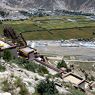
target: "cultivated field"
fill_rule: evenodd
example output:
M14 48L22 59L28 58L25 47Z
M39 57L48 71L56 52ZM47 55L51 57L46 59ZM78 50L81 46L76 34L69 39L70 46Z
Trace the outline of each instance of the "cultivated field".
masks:
M45 40L66 39L77 38L94 38L95 36L94 34L93 36L93 32L95 32L95 22L94 20L90 20L90 19L83 16L64 16L58 17L54 16L52 17L33 17L27 20L13 21L3 21L2 25L1 23L0 26L0 33L2 32L3 28L3 27L8 25L13 27L15 30L15 31L19 33L19 32L23 32L23 36L24 35L26 39L35 40L35 39L38 40L42 39Z

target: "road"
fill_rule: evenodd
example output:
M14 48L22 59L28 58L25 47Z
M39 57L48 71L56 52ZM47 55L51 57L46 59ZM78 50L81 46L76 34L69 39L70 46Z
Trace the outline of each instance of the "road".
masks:
M90 63L95 63L95 61L91 61L79 60L64 60L67 62L79 62Z
M89 57L95 56L95 49L94 48L80 47L68 47L54 46L46 46L44 47L36 47L36 49L37 49L39 53L52 55L65 56L73 55L76 56L76 55L83 56L91 56Z

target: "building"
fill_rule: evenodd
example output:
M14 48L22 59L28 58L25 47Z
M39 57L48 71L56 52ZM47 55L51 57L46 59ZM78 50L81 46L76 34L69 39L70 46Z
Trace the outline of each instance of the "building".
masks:
M13 43L6 42L2 40L0 40L0 52L2 52L7 49L10 50L16 49L16 45L12 44Z
M18 57L16 47L17 46L9 42L7 42L4 40L0 40L0 54L2 55L4 50L9 50L12 54L12 56Z
M17 47L14 45L10 45L10 44L0 40L0 51L2 51L6 49L11 49Z
M23 48L22 48L18 50L19 56L26 58L28 58L29 60L30 56L31 54L31 58L35 59L34 58L35 54L37 53L36 49L34 49L29 47L25 47Z
M66 74L64 77L63 75L63 80L66 82L70 82L74 87L79 88L84 91L89 88L89 82L88 82L82 78L72 73L70 73Z

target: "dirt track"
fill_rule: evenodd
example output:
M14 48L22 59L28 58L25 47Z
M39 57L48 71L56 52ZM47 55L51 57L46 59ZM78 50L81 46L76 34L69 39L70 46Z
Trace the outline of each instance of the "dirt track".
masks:
M56 55L63 56L66 55L64 56L73 55L88 56L91 56L89 57L95 56L95 49L91 48L81 47L68 47L54 46L48 46L44 47L36 47L39 52L43 54L49 54L49 55L51 54Z

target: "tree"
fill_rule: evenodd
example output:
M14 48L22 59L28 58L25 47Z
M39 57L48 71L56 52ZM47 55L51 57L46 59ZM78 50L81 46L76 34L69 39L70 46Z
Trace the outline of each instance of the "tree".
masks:
M63 59L62 61L57 64L57 68L59 68L59 69L63 67L66 68L67 68L67 65Z
M10 61L12 58L11 52L8 50L4 50L3 59L7 61Z
M37 86L37 92L41 95L56 95L57 94L58 95L58 91L55 86L55 83L54 82L49 80L49 78L46 78L46 80L42 80Z

